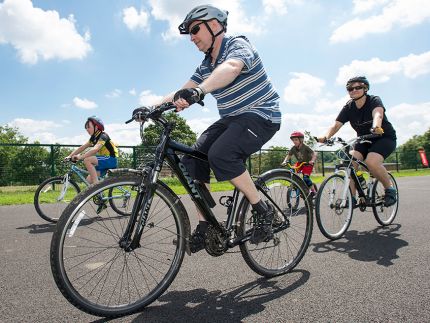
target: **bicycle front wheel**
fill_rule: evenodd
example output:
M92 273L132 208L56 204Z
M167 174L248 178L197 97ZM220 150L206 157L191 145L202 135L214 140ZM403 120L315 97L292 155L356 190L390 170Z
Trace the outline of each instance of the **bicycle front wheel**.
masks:
M252 244L249 240L240 245L240 250L243 257L248 266L254 271L259 274L266 277L272 277L290 272L300 261L304 255L307 249L311 238L313 221L313 217L312 213L313 209L311 200L308 197L308 191L301 179L287 171L281 170L273 170L261 175L260 178L263 182L262 189L259 194L263 200L274 206L276 212L273 223L274 238L266 242L262 242L257 244ZM239 208L237 234L240 238L250 234L256 224L251 212L252 207L247 199L244 197ZM294 209L288 201L288 195L291 190L298 190L300 198Z
M338 174L334 174L324 180L319 189L316 200L315 211L317 223L322 234L327 238L331 240L339 239L346 231L351 223L353 210L352 201L352 196L350 188L347 188L346 201L345 205L343 205L344 200L342 198L346 185L344 176Z
M392 174L388 173L390 177L390 181L395 188L397 192L397 199L396 203L388 207L384 206L385 193L385 189L381 182L375 179L373 186L372 193L372 208L375 218L379 224L385 226L391 224L396 216L398 211L399 202L399 198L398 187L396 182Z
M90 314L108 317L112 317L130 314L140 310L158 298L169 286L178 272L183 259L186 246L185 238L189 232L189 224L184 207L176 195L167 187L161 183L157 183L151 206L139 247L132 251L126 251L120 247L119 242L124 233L130 217L120 216L106 205L100 208L100 200L94 198L102 195L107 196L110 189L121 187L138 187L142 178L134 173L107 178L79 195L65 210L58 223L52 238L50 254L51 268L56 284L65 297L76 307Z
M56 176L58 177L53 177L46 180L41 183L36 190L34 198L34 205L36 210L40 217L49 222L56 223L64 210L73 198L79 194L80 190L79 185L72 180L70 180L65 184L63 176Z

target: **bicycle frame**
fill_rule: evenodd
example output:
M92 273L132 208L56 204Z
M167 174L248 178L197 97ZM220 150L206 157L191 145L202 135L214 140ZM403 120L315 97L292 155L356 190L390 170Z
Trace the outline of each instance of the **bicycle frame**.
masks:
M362 142L369 138L375 137L375 135L366 135L355 138L348 143L339 138L337 139L343 146L339 152L342 152L343 156L338 156L345 160L344 162L335 166L335 174L343 173L345 185L343 191L341 195L342 199L341 207L345 207L347 202L347 197L348 191L350 184L351 178L354 183L358 193L359 198L365 200L368 204L366 193L362 187L358 177L356 169L353 163L357 164L363 168L370 173L367 165L362 161L356 158L349 153L349 147L354 148L354 146L357 142L362 141ZM371 184L367 190L371 193ZM333 203L332 198L330 196L330 203Z
M214 204L213 198L207 190L203 183L193 180L186 167L180 160L178 156L178 152L203 161L208 162L207 155L200 152L190 147L170 139L170 134L172 130L172 124L160 116L157 120L164 128L163 132L160 137L160 142L155 151L155 158L154 163L147 174L143 177L128 225L120 242L121 246L130 251L138 247L141 235L144 229L160 172L164 161L166 161L178 178L180 182L185 188L198 209L208 222L217 230L225 234L229 234L233 231L234 215L238 207L238 200L240 192L235 188L233 192L233 196L229 197L226 226L225 227L219 223L211 208ZM249 240L250 237L246 236L237 238L228 242L228 247L232 247ZM271 197L265 194L264 189L258 180L254 183L268 199L272 201ZM283 230L286 226L279 226L274 233ZM167 107L160 109L160 113L172 109ZM139 220L134 231L136 220L139 215ZM135 235L131 238L133 230ZM288 219L285 224L288 226ZM283 214L282 210L278 210Z

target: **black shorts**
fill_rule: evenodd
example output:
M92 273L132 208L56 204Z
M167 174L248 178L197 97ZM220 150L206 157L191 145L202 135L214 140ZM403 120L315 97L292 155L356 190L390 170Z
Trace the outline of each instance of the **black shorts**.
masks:
M396 140L393 139L388 137L383 137L381 138L372 140L372 143L357 143L354 148L354 149L362 154L365 160L369 152L373 152L382 155L385 160L391 153L395 151L396 145Z
M220 181L230 180L244 173L246 169L245 164L246 159L253 153L261 149L264 144L269 141L280 128L280 124L275 124L253 113L248 113L237 116L224 118L217 121L204 131L192 148L208 155L209 163L185 155L182 159L192 177L208 184L210 180L210 168L212 169L217 180Z

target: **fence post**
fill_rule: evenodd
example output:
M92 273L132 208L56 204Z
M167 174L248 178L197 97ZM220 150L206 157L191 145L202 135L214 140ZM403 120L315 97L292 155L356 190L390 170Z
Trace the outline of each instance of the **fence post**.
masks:
M54 154L54 145L50 145L50 151L51 167L51 176L54 177L55 175L55 171Z
M132 152L133 150L133 156L132 160L133 160L132 168L135 169L136 169L137 165L136 147L137 146L133 146Z
M324 178L325 176L325 172L324 157L324 151L321 151L321 155L322 155L321 159L322 163L322 174Z
M396 151L396 169L398 173L399 171L399 164L398 151Z
M261 174L261 156L262 152L260 148L259 153L259 161L258 174Z

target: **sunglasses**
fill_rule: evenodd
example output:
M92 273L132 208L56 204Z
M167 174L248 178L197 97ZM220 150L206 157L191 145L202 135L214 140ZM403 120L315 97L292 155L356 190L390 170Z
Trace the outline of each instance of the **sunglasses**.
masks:
M193 35L196 35L200 30L200 25L204 23L205 22L200 22L202 23L199 23L195 25L190 29L189 33Z
M362 86L356 86L354 87L348 87L347 90L349 92L351 92L355 90L361 90L365 88Z

